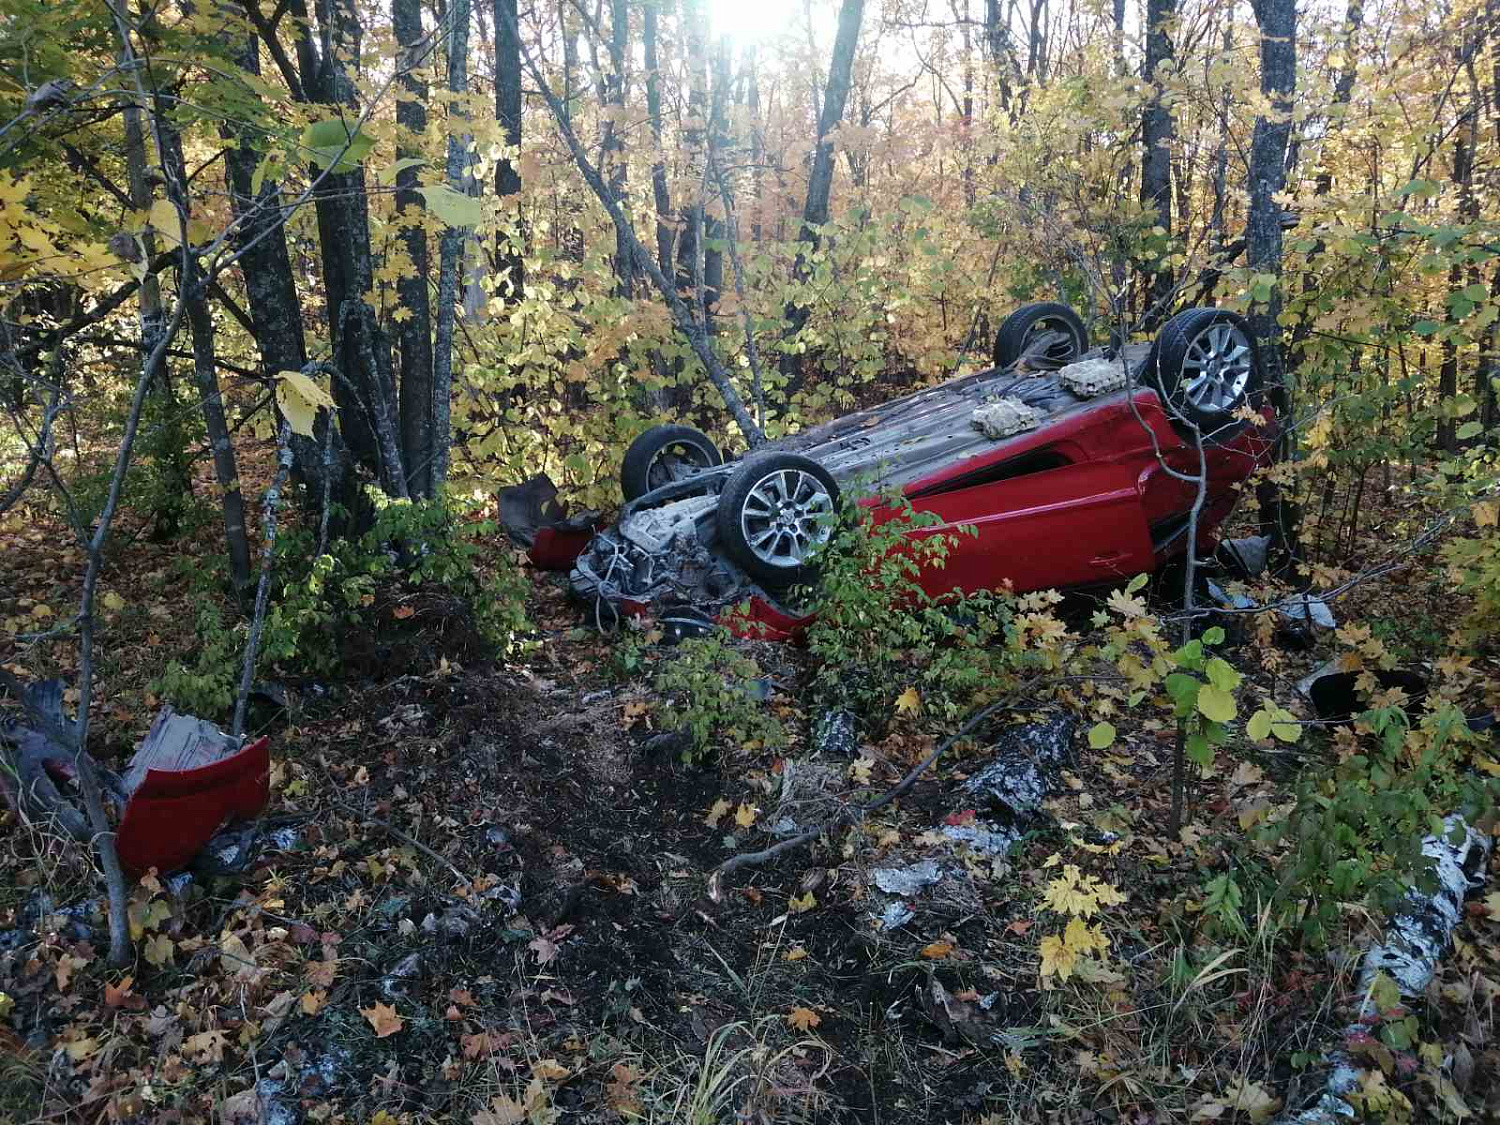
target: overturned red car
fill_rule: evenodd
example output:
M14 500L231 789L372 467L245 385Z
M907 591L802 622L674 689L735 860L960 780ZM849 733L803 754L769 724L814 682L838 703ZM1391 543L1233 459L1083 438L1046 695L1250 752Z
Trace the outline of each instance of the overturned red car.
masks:
M1263 379L1253 336L1240 315L1205 307L1178 314L1150 344L1089 350L1083 321L1065 304L1044 303L1025 306L1008 317L996 337L993 367L770 443L729 464L709 438L689 426L658 426L641 435L628 450L621 473L626 503L616 524L594 537L575 562L570 585L599 612L709 613L749 599L754 619L780 634L794 631L799 619L779 603L788 589L811 580L814 557L846 492L858 491L861 504L879 506L897 488L917 510L936 513L943 528L973 527L978 534L958 536L943 568L924 572L923 583L934 594L1011 586L1016 591L1107 586L1157 568L1184 552L1202 461L1207 487L1197 523L1200 547L1207 549L1254 468L1268 459L1278 433L1274 412L1263 403Z

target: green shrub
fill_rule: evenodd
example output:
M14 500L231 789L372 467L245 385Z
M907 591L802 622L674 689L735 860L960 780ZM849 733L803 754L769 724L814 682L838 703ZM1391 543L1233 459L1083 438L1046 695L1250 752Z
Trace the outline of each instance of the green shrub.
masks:
M917 581L924 568L941 568L960 535L977 535L973 527L941 532L931 530L942 521L934 513L917 513L903 496L889 496L878 523L873 510L850 503L820 559L820 580L810 599L815 618L808 631L808 647L817 664L813 690L820 706L850 709L875 731L885 726L901 699L906 710L913 706L907 689L915 689L923 716L948 723L1006 689L1017 649L1011 627L1013 614L1010 596L990 591L933 597Z
M785 744L785 730L755 687L762 674L757 663L740 649L728 629L720 626L707 636L682 640L674 656L662 663L654 679L655 692L665 701L657 711L664 729L681 731L689 741L681 757L690 764L703 758L717 746L732 744L738 746L754 745L773 750Z

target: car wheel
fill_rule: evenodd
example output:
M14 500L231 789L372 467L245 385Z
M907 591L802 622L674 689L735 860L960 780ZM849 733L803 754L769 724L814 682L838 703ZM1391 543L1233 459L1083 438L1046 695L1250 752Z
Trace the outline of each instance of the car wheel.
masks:
M752 577L768 587L783 588L809 581L814 571L808 560L815 549L830 538L841 495L837 484L825 468L807 457L788 453L769 453L750 457L730 476L721 495L717 511L717 530L726 554Z
M1163 328L1149 354L1146 381L1154 386L1169 413L1201 430L1210 431L1226 426L1245 403L1260 396L1263 376L1253 335L1245 318L1226 310L1197 307L1175 315Z
M995 339L993 357L996 368L1011 366L1030 350L1039 346L1044 348L1041 354L1047 362L1060 367L1079 358L1088 347L1087 331L1079 315L1068 305L1056 302L1040 302L1025 305L1011 313L1002 324ZM1051 337L1044 345L1043 337Z
M637 437L628 448L622 464L621 481L624 497L627 502L634 500L657 488L688 477L692 472L721 465L724 459L713 441L700 431L690 426L665 424L652 427Z

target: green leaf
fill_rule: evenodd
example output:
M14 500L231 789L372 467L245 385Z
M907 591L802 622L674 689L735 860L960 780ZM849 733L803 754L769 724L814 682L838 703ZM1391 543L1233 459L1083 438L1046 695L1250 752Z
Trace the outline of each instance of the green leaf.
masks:
M1212 684L1203 684L1197 695L1197 710L1211 721L1223 723L1233 719L1236 713L1236 704L1233 696L1228 692Z
M334 400L308 376L296 371L283 371L278 373L276 391L278 406L294 432L302 436L311 437L318 409L322 407L331 410L335 407Z
M1202 637L1203 643L1210 646L1224 643L1226 634L1223 628L1219 626L1213 626L1206 630Z
M345 122L338 118L329 118L310 124L302 134L301 142L313 163L320 169L342 174L355 171L374 146L375 141L361 131L350 132Z
M1270 712L1263 708L1254 713L1248 722L1246 728L1247 735L1254 741L1264 741L1271 736L1273 724Z
M400 173L409 169L426 165L427 161L423 158L413 157L407 157L399 160L379 173L378 178L382 184L390 185L395 182Z
M1088 744L1092 749L1101 750L1108 748L1113 743L1116 736L1116 730L1113 725L1105 721L1101 721L1091 728L1088 735Z
M1145 586L1149 579L1148 574L1142 573L1133 578L1127 585L1126 590L1126 594L1134 594Z
M1427 320L1422 320L1414 323L1413 330L1417 335L1425 337L1430 337L1440 330L1441 326L1438 322Z
M1196 704L1198 692L1203 685L1196 677L1183 673L1172 673L1166 677L1165 686L1169 695L1183 712L1190 711Z
M1483 428L1482 424L1477 421L1471 421L1462 425L1456 432L1457 439L1464 440L1477 436L1482 432Z
M1185 753L1188 759L1205 768L1212 764L1214 756L1212 748L1207 738L1202 733L1196 732L1188 736L1185 743Z
M429 210L448 226L457 227L476 227L483 219L483 208L480 200L457 191L447 185L430 185L419 189Z
M1207 662L1205 670L1209 681L1216 687L1226 692L1233 691L1242 682L1242 676L1234 668L1221 658L1214 657Z

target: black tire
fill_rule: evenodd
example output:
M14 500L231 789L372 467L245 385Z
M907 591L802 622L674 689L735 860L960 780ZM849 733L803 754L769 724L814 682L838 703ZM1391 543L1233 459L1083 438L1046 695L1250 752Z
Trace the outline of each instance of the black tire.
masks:
M995 339L993 355L996 368L1008 367L1020 359L1037 335L1043 332L1056 332L1063 338L1047 348L1045 354L1048 365L1062 366L1079 358L1088 348L1088 335L1083 321L1070 306L1058 302L1039 302L1025 305L1012 312L1001 325Z
M1193 308L1177 314L1162 328L1149 353L1143 381L1155 388L1168 414L1201 430L1206 437L1232 423L1235 413L1247 403L1259 403L1263 387L1263 374L1254 335L1244 317L1230 311L1211 308Z
M748 457L730 476L721 495L717 510L717 531L725 553L750 576L767 587L778 589L809 583L815 576L816 566L805 560L809 551L829 537L839 510L840 490L829 472L812 459L795 454L773 452ZM784 499L780 511L770 508L776 493Z
M632 501L661 486L683 478L687 471L710 468L723 464L722 454L710 438L695 428L683 425L664 424L652 427L637 437L628 448L622 464L621 483L625 501Z

